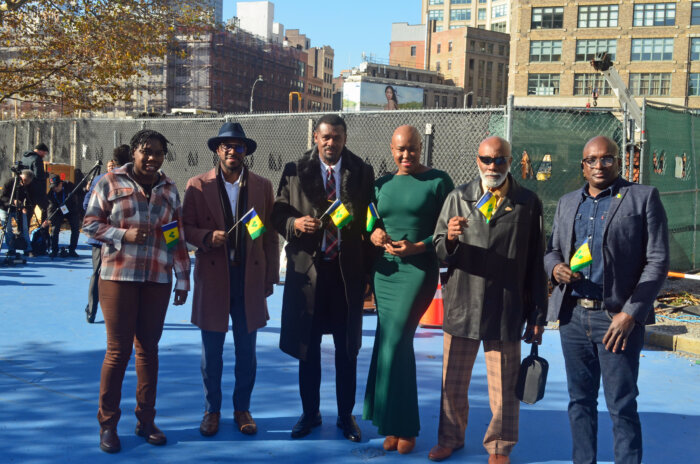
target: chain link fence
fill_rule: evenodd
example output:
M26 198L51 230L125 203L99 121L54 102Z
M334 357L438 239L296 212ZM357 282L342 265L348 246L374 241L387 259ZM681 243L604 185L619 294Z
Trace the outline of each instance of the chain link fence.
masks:
M374 167L376 177L395 171L390 151L390 138L396 127L407 124L417 127L424 134L424 159L429 165L448 172L457 186L479 176L475 160L479 142L489 135L503 136L513 142L511 174L524 186L536 192L543 201L545 225L549 234L558 199L564 194L581 187L584 182L580 166L583 145L594 135L607 135L623 147L627 144L627 132L623 128L624 114L620 109L517 107L505 107L481 109L462 109L342 113L348 128L347 147ZM73 165L79 173L87 173L98 160L106 164L116 146L129 142L132 135L142 128L154 129L164 134L172 143L162 169L183 191L188 179L212 168L218 159L206 146L207 139L215 136L224 121L241 122L247 136L258 142L257 151L245 159L252 170L278 184L284 164L295 160L313 144L312 133L319 113L298 114L277 114L233 115L215 118L142 119L80 119L0 121L0 180L4 182L10 175L9 166L38 142L45 142L51 150L46 161ZM640 163L642 182L657 186L667 209L671 234L672 266L676 271L698 268L696 248L698 211L697 162L694 150L695 142L700 140L700 121L685 109L652 106L645 108L648 144L643 148ZM623 176L632 179L631 169L623 163Z

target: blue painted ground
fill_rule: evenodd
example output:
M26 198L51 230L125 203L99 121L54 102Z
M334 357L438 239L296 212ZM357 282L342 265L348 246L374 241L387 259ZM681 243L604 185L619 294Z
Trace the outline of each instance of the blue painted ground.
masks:
M224 402L222 428L216 437L204 438L197 432L204 406L199 368L200 350L199 331L189 323L190 305L170 307L160 347L160 373L157 424L167 433L168 445L156 448L133 435L135 375L131 364L123 386L122 419L118 427L124 449L118 455L107 455L99 450L96 418L100 369L105 347L105 330L100 313L92 326L85 322L86 290L91 269L90 250L82 240L78 251L83 259L51 261L47 258L35 258L26 266L0 269L0 463L95 463L138 462L175 464L197 462L293 463L320 462L428 462L427 453L436 442L440 389L442 338L439 330L419 329L415 339L422 430L412 455L385 454L375 428L366 421L359 421L364 434L362 444L346 442L335 425L336 414L333 377L332 340L324 339L324 374L321 406L324 424L305 439L292 441L288 435L301 410L298 394L296 362L278 350L280 320L281 286L269 300L271 321L258 335L258 377L251 408L260 432L251 438L234 431L231 402ZM645 349L641 362L639 401L644 433L645 463L700 462L700 368L694 361L666 352ZM568 427L566 386L558 331L547 331L539 353L551 362L546 397L536 405L521 407L520 442L511 457L513 463L561 463L570 461L571 440ZM481 442L490 417L483 354L478 355L470 390L471 412L465 447L447 462L486 463L487 457ZM363 347L359 357L357 406L354 411L359 417L377 318L365 316ZM601 395L599 462L613 461L611 426ZM232 337L228 336L225 354L224 392L232 392L233 372ZM66 243L68 237L62 234L61 243Z

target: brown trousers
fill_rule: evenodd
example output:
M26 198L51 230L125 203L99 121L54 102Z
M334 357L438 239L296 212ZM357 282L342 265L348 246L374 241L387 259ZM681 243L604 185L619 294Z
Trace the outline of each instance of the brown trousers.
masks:
M107 349L102 367L100 389L98 420L102 429L116 427L121 414L120 407L122 384L133 346L135 346L135 368L137 376L136 405L135 414L140 422L149 423L154 421L158 371L158 343L161 337L172 285L163 283L99 280L99 299L104 317L107 334Z
M492 418L483 440L483 445L489 454L509 455L518 440L519 412L519 402L515 396L515 390L520 362L520 341L506 342L496 340L488 341L484 340L484 347L490 407L492 412ZM445 332L444 339L442 394L438 436L438 442L442 447L456 448L463 447L468 420L469 405L468 400L468 390L475 361L481 341L460 337L453 337Z

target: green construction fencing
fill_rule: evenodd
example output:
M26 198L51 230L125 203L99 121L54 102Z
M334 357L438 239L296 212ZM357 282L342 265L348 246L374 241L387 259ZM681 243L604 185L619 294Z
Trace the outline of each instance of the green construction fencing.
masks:
M648 102L645 108L645 120L646 142L642 158L643 182L656 187L659 191L668 217L670 250L670 262L671 270L683 272L698 269L697 230L699 208L698 199L698 179L697 174L698 160L695 147L700 140L700 116L685 108L675 107Z

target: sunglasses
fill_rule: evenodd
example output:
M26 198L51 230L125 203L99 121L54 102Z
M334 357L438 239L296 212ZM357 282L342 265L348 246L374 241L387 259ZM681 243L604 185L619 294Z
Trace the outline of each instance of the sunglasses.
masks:
M605 167L609 167L613 165L617 157L612 155L606 155L599 158L591 157L582 159L582 162L586 164L588 167L592 167L596 166L599 161L600 161L601 166Z
M230 143L221 143L219 147L225 151L233 151L238 154L244 154L246 151L246 147L247 146L238 144Z
M495 164L496 166L500 166L506 164L508 160L508 157L501 157L481 156L479 155L478 157L481 162L487 165Z

